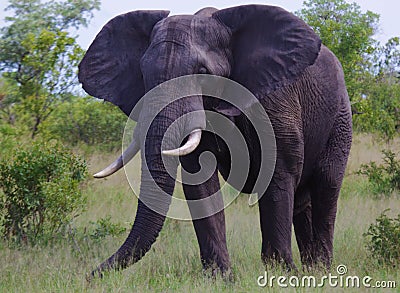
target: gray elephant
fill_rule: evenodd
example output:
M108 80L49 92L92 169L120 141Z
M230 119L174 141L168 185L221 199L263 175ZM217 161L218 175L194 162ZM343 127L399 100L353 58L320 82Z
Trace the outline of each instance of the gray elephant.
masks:
M185 97L168 105L150 121L145 120L154 113L158 100L142 98L149 91L167 80L191 74L206 74L226 77L242 85L252 92L267 113L274 131L276 143L276 163L268 189L263 193L258 202L262 236L261 254L263 261L283 261L290 268L295 268L292 258L291 229L293 224L302 262L306 266L321 263L329 268L332 257L334 227L338 196L344 175L352 138L352 122L350 104L340 63L331 51L321 44L319 37L301 19L279 7L259 5L246 5L221 10L206 8L193 15L168 16L168 11L133 11L116 17L106 24L90 46L79 67L79 80L90 95L109 101L138 122L133 141L125 153L95 177L105 177L119 169L141 149L142 165L147 163L146 172L142 171L138 208L134 224L126 240L116 252L92 272L93 277L111 269L121 269L141 259L155 241L164 223L165 214L153 211L142 199L163 201L163 209L168 210L169 200L164 194L172 195L176 182L167 170L176 170L180 162L188 174L194 174L200 170L199 157L205 150L214 153L217 163L209 179L197 185L183 184L185 197L190 200L202 199L219 192L218 172L226 179L231 165L229 151L219 137L203 130L206 118L201 115L196 119L185 119L187 113L204 110L220 113L231 120L244 135L250 156L250 171L241 192L252 192L260 166L260 147L254 130L238 108L214 98L200 95ZM224 210L207 217L193 220L203 266L228 273L231 265L226 243ZM162 152L162 139L169 126L180 117L181 125L169 139L177 149ZM242 100L241 110L252 106L250 101ZM148 130L143 134L142 125L148 125ZM162 190L163 194L156 191L155 184ZM178 159L166 155L180 155ZM215 204L222 205L221 198Z

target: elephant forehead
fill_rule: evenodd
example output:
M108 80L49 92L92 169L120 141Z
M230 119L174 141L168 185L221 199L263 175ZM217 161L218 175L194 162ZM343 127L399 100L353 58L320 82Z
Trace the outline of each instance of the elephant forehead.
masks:
M191 15L178 15L176 16L169 17L159 22L155 27L153 31L152 40L153 44L165 41L177 43L190 46L197 43L201 42L204 44L216 45L222 41L228 45L230 37L225 28L221 26L218 22L211 18Z
M187 44L190 39L191 25L193 16L173 16L165 19L159 22L155 27L153 31L152 38L152 44L165 41L176 42L182 44Z

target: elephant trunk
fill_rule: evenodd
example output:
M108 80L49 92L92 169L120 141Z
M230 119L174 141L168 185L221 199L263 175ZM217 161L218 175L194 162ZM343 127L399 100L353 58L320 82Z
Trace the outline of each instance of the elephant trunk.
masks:
M142 159L140 192L136 217L131 230L126 240L116 252L109 258L97 267L91 274L90 279L94 277L101 277L103 272L110 270L120 270L138 261L148 252L155 241L161 230L170 205L175 183L177 169L179 162L179 158L175 156L162 156L161 145L169 150L178 148L184 134L181 127L178 126L175 131L164 140L164 136L169 126L180 116L176 113L172 114L163 112L152 121L140 121L139 125L150 125L147 132L141 135L141 153ZM196 129L204 128L204 123L200 123ZM138 131L145 132L142 128ZM193 132L193 120L191 128ZM204 114L201 119L204 120Z
M155 241L162 227L166 217L148 208L140 199L138 203L137 214L133 226L126 240L114 254L96 268L91 274L90 278L97 277L101 277L103 272L111 270L121 270L138 261L148 252Z

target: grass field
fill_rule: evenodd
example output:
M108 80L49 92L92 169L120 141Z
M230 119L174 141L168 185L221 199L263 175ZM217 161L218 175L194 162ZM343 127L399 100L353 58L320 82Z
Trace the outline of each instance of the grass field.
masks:
M226 209L228 247L235 278L234 283L226 282L218 277L214 280L203 274L199 257L199 251L192 223L167 219L161 234L149 253L138 263L121 272L108 273L103 280L97 280L89 284L85 281L85 274L116 250L125 238L126 234L116 237L107 237L98 241L83 237L69 238L47 247L26 247L18 249L9 248L5 243L0 242L0 292L136 292L279 292L276 282L273 288L260 288L257 284L257 277L264 274L265 269L260 260L261 237L258 216L258 207L248 207L248 195L242 195ZM391 208L389 215L394 216L400 213L400 195L395 195L388 199L376 199L370 194L366 180L353 173L363 163L381 158L379 151L383 147L374 143L370 138L355 137L348 169L339 202L334 245L334 261L331 272L337 275L336 267L341 264L346 265L349 275L362 277L367 275L372 278L371 285L377 280L386 281L391 280L397 282L397 289L388 289L382 292L400 292L400 268L379 265L376 260L370 257L366 249L363 234L384 209ZM118 223L128 228L133 221L135 213L137 200L130 189L122 171L108 179L90 182L86 190L88 198L88 209L73 223L78 230L82 230L91 222L110 215L113 222ZM91 171L95 171L107 164L115 155L92 156L89 161ZM299 255L295 241L293 239L293 249L296 264L300 267ZM285 273L276 268L268 268L268 274L277 276ZM326 286L315 290L319 292L329 292L335 290ZM289 289L289 292L310 292L309 288L299 289ZM326 273L316 270L313 274L320 277ZM349 292L358 292L357 288Z

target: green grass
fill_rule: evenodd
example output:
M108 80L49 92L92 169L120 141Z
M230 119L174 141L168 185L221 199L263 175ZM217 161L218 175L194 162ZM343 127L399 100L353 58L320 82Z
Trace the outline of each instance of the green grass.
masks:
M248 195L241 195L226 211L228 247L235 279L233 283L226 282L218 277L214 280L203 274L199 256L198 246L192 223L168 219L158 239L148 254L138 263L121 272L108 273L102 280L96 280L90 284L86 282L85 275L117 249L124 240L126 235L96 240L79 236L55 242L52 247L23 247L19 249L9 248L4 242L0 242L0 292L174 292L280 292L279 288L258 288L257 277L265 272L260 259L261 236L260 232L257 206L248 207ZM365 246L366 242L362 235L384 209L391 208L390 217L400 213L400 196L378 200L369 194L366 180L352 173L370 152L372 157L379 157L379 146L371 145L364 147L365 141L356 138L351 158L348 174L345 179L339 203L335 234L333 274L338 264L345 264L348 269L348 275L370 276L375 280L393 280L397 282L397 288L389 292L400 292L400 273L399 268L378 265L377 261L369 256ZM73 223L80 232L92 222L110 215L113 221L129 228L134 218L137 200L130 188L122 171L106 180L91 182L85 191L88 196L88 209ZM114 155L92 156L89 160L91 172L97 170L105 165ZM300 267L299 255L294 239L293 246L295 262ZM278 275L284 274L279 268L269 268L267 273ZM311 289L292 289L288 292L309 292ZM334 289L326 287L315 292L330 292ZM313 274L321 277L324 272L316 270ZM361 154L353 151L366 152Z

